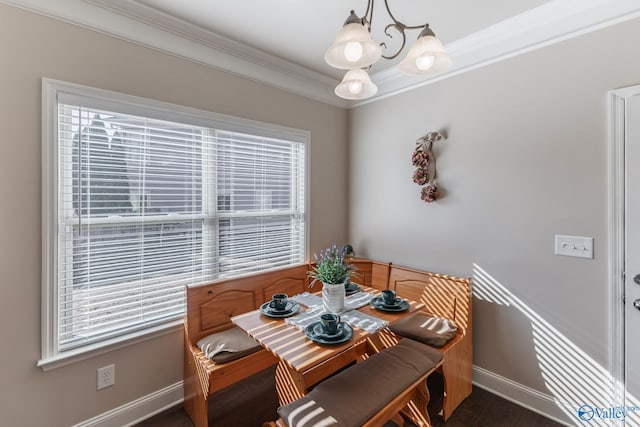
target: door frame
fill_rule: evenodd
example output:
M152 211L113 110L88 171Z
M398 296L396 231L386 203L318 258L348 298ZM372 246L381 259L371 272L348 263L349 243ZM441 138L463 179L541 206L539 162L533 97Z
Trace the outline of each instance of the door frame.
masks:
M625 198L626 158L625 149L626 127L626 104L628 99L640 94L640 84L628 87L621 88L610 91L608 100L609 120L608 160L608 278L610 293L610 346L609 356L610 372L614 381L614 393L612 405L625 405L625 307L624 303L625 281Z

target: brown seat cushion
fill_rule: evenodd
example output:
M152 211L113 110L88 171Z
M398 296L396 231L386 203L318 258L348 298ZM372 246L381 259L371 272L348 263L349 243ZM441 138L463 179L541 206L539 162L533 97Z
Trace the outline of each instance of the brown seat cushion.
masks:
M233 327L224 331L212 334L203 338L197 342L197 346L204 352L207 357L217 363L223 363L232 361L256 352L263 348L254 339L249 336L241 329L237 327Z
M456 335L457 329L455 325L447 319L436 317L431 317L418 312L396 322L389 327L391 331L399 335L413 339L434 347L442 347Z
M403 338L397 345L384 350L332 377L319 384L306 396L278 409L279 416L291 427L302 425L306 427L335 425L342 426L360 426L401 393L423 374L434 368L443 359L440 353L418 342Z

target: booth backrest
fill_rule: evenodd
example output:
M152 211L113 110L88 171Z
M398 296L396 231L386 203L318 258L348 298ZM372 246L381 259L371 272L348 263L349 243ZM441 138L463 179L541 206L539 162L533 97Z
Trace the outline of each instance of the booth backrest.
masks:
M389 289L393 289L400 296L421 302L425 305L424 311L440 317L452 320L457 327L466 331L471 326L471 283L469 278L461 278L391 265L389 276Z
M232 327L231 317L254 310L266 301L270 300L274 293L284 292L291 296L305 291L308 283L308 264L301 265L234 278L224 279L201 285L187 286L186 291L187 312L186 317L187 332L190 342L194 344L203 337Z
M382 290L387 289L388 285L391 264L374 261L371 267L371 287Z
M348 261L354 266L355 274L352 280L355 283L360 284L382 290L387 288L389 276L390 263L385 263L362 258L353 258Z

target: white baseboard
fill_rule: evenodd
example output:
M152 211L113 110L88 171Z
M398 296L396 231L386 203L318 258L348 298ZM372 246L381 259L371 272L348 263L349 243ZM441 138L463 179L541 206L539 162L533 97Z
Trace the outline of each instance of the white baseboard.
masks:
M72 426L74 427L126 427L140 422L166 409L179 404L183 401L183 380L174 384L99 415Z
M473 365L473 384L505 399L546 417L566 426L575 426L570 423L567 416L557 404L552 396L540 392L536 390L513 381L478 366Z

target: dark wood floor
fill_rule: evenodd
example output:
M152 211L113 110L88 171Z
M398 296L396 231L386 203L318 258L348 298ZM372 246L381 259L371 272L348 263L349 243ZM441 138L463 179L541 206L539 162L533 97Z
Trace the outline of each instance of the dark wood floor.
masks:
M446 423L440 418L436 417L432 417L432 423L433 427L438 427L442 426L453 427L553 427L562 425L538 414L499 397L482 389L474 387L471 395L458 407L454 413Z
M273 384L273 372L268 370L248 381L235 385L215 396L209 407L210 427L261 427L263 421L276 419L277 401ZM471 396L460 405L449 420L445 423L436 414L431 415L433 427L550 427L562 425L501 398L480 388L474 387ZM192 424L181 405L165 411L137 425L139 427L191 427ZM430 388L439 386L430 382ZM389 422L388 426L395 425Z

